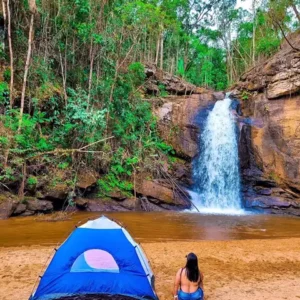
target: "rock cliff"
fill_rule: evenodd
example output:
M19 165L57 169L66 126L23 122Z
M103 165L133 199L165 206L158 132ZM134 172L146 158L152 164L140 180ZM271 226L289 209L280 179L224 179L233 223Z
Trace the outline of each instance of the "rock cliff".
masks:
M247 206L265 209L275 212L279 211L294 214L300 214L300 158L300 53L293 50L285 41L279 52L271 58L243 75L240 82L235 87L234 96L241 99L244 117L249 117L247 124L242 126L241 143L240 152L244 184L245 202ZM300 36L297 34L289 37L294 46L300 47ZM250 126L254 123L259 123L261 126Z
M176 155L189 161L198 154L198 140L201 128L205 121L208 113L213 106L215 101L224 99L225 94L221 92L214 92L202 89L202 93L188 96L183 96L164 98L161 106L155 109L155 113L159 121L158 126L161 137L170 144L176 150Z

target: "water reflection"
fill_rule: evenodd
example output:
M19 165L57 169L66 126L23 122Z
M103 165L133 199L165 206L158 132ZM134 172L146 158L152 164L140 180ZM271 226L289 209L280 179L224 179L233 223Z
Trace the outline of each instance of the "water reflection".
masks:
M185 240L226 240L249 239L260 239L279 238L300 237L300 218L269 215L252 215L236 216L214 215L203 215L195 213L157 213L127 212L125 213L106 213L106 215L121 222L129 231L137 241L142 242ZM79 221L85 222L90 218L96 218L102 214L96 213L76 213L71 220L55 222L44 222L36 221L34 217L19 218L13 218L0 221L0 246L41 245L46 245L60 243L69 235Z

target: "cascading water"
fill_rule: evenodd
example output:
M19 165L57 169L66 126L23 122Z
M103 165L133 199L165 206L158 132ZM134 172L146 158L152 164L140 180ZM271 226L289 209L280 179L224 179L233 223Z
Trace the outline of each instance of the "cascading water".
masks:
M222 213L241 212L240 182L238 148L237 137L235 118L231 111L231 106L232 102L230 98L226 97L223 101L216 102L214 108L208 115L200 141L200 155L194 162L193 167L194 179L196 187L196 193L192 193L193 202L200 212L217 212Z

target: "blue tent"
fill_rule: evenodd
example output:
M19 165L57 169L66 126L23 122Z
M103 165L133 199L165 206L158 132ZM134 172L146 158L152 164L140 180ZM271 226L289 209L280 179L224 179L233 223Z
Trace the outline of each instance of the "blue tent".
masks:
M92 299L103 299L105 295L116 295L127 296L134 299L158 299L152 286L153 279L153 275L147 259L141 248L132 238L124 228L106 217L102 216L101 218L88 222L74 230L67 240L60 246L42 277L36 290L29 300L74 299L70 296L79 297L77 296L99 295L99 298Z

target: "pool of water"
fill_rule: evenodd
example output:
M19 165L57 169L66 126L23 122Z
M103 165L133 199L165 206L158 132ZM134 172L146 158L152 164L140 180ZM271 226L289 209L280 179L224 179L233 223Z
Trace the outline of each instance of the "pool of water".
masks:
M104 213L109 217L121 222L138 242L148 242L171 241L179 240L183 241L194 240L230 240L253 239L276 239L283 238L300 237L300 218L270 215L243 215L239 216L213 215L207 215L196 213L176 213L172 212L168 213L130 212ZM84 223L90 218L96 218L102 215L99 213L75 213L69 220L54 222L37 221L35 217L23 217L12 218L5 220L0 220L0 246L43 245L51 245L63 242L79 222Z

